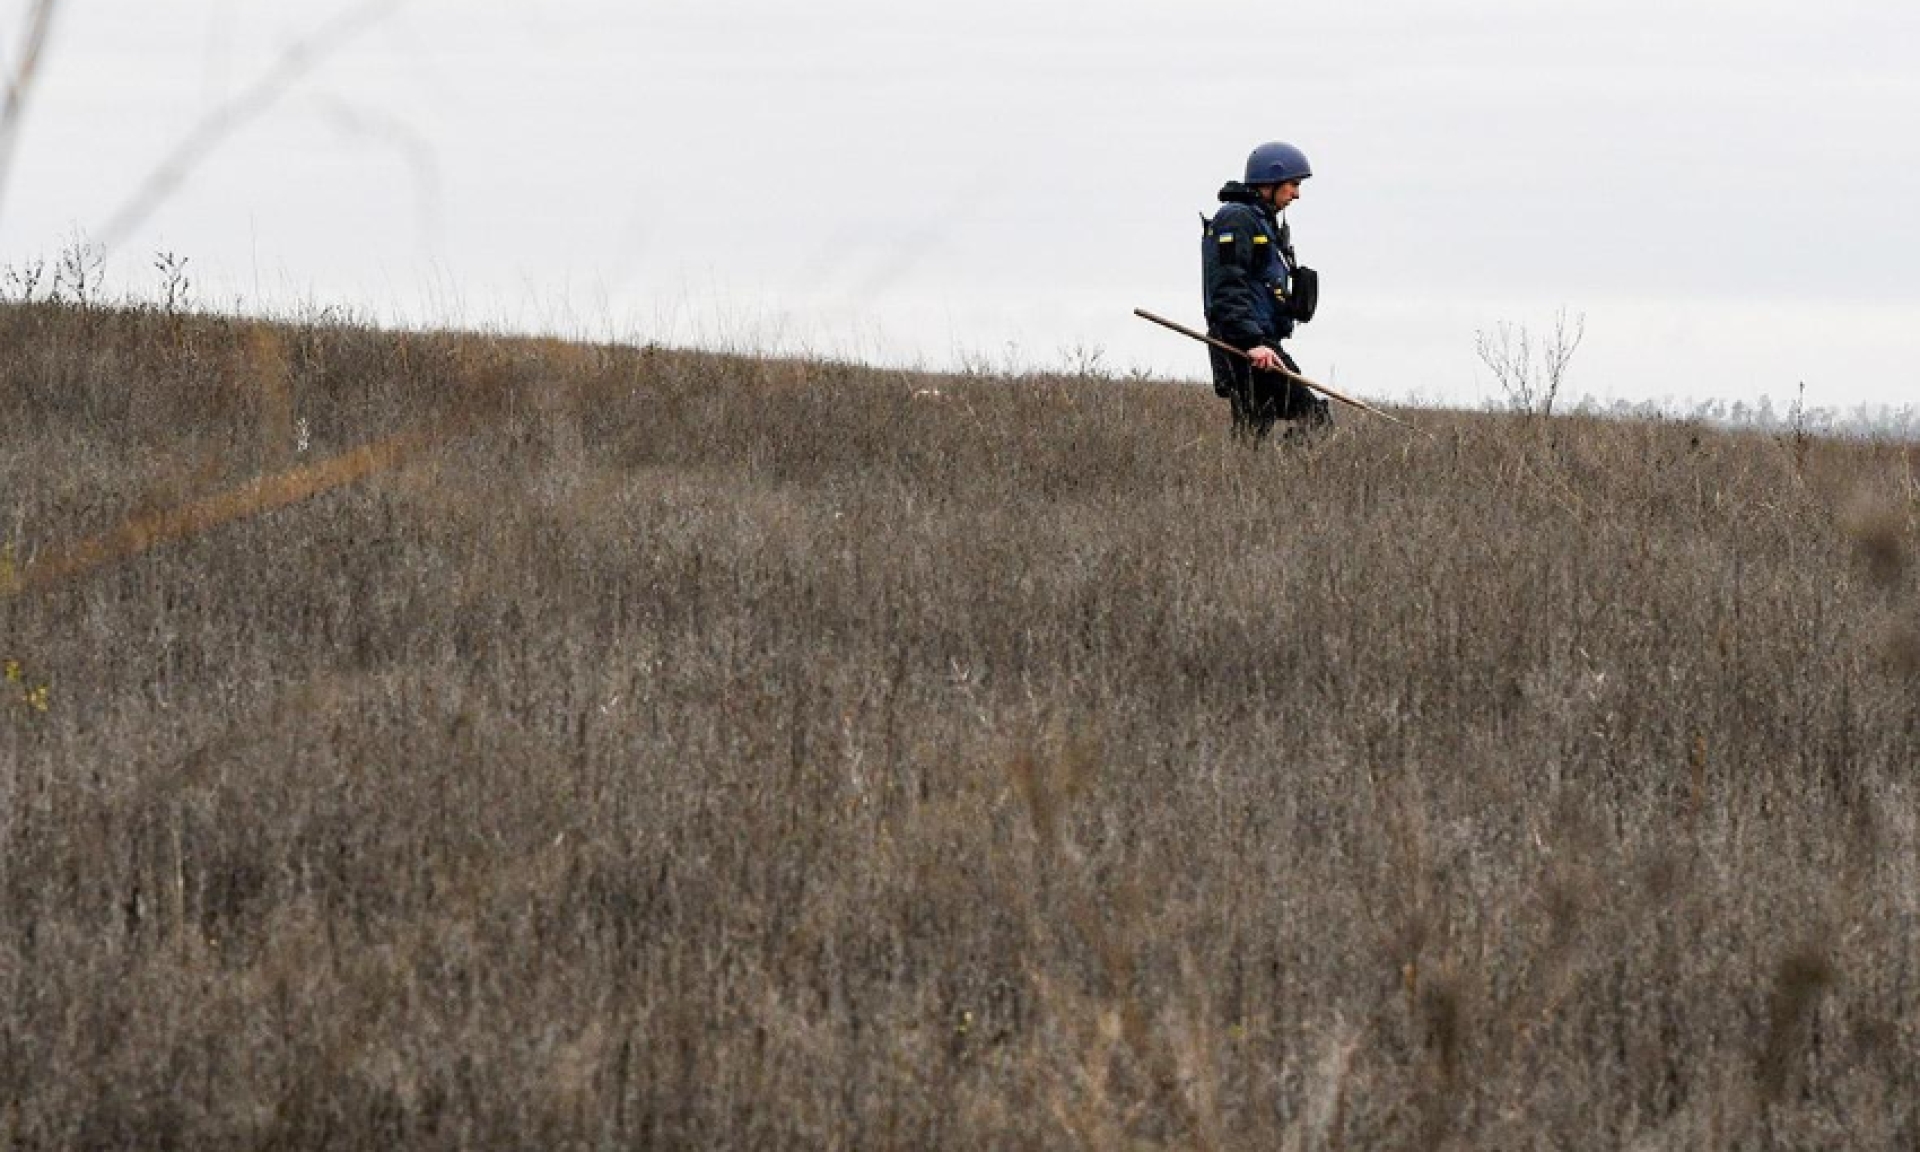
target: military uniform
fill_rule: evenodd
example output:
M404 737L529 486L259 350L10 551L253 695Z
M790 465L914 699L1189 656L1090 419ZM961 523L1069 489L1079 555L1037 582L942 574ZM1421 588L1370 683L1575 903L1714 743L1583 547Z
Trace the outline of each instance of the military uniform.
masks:
M1262 345L1273 348L1290 371L1300 371L1280 343L1292 335L1300 310L1290 298L1295 269L1289 231L1272 206L1246 183L1230 182L1218 194L1223 207L1205 224L1202 245L1203 290L1209 336L1247 351ZM1316 426L1331 422L1325 400L1277 373L1256 370L1249 362L1215 349L1210 353L1216 393L1230 400L1234 431L1259 439L1266 435L1276 420L1299 421ZM1249 176L1261 175L1258 150L1249 164ZM1299 154L1283 144L1262 147L1289 149L1292 157ZM1296 166L1307 175L1303 156Z

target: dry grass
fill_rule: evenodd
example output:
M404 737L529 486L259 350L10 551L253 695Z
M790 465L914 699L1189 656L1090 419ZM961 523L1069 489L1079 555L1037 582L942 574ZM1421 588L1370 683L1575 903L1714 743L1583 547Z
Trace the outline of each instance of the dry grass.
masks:
M1644 1148L1911 1147L1920 1142L1920 636L1912 448L1728 434L1686 424L1428 414L1433 441L1358 422L1309 453L1233 448L1219 403L1196 390L1091 379L938 380L814 363L39 305L0 310L0 532L11 574L183 507L206 507L394 435L439 437L365 480L148 538L0 602L0 841L0 1147Z

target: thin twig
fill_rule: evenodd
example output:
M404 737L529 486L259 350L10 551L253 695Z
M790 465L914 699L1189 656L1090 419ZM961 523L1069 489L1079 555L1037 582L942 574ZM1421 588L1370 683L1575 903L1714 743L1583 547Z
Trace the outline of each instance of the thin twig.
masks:
M111 249L129 237L178 188L201 162L238 130L273 107L293 84L316 69L329 55L397 9L406 0L370 0L347 9L284 51L278 63L249 87L212 110L166 155L115 213L101 231L101 246Z
M0 204L3 204L18 135L44 50L50 38L55 15L59 5L58 0L35 0L27 15L24 42L20 58L8 76L4 105L0 110Z

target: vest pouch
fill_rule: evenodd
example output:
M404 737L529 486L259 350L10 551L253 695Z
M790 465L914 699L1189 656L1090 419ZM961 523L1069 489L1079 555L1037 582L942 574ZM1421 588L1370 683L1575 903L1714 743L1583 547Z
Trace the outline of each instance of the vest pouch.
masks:
M1287 303L1288 316L1296 322L1305 323L1312 319L1317 308L1319 291L1318 274L1314 269L1301 266L1293 269L1290 276Z

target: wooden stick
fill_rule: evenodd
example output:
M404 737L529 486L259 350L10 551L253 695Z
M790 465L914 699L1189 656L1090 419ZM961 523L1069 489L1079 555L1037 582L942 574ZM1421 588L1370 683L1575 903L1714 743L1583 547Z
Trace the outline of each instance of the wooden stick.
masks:
M1281 376L1341 403L1369 413L1413 431L1421 431L1417 427L1368 404L1345 395L1331 388L1284 368L1271 368L1265 370ZM1237 358L1251 362L1251 356L1243 350L1140 308L1135 308L1134 315L1220 350Z

